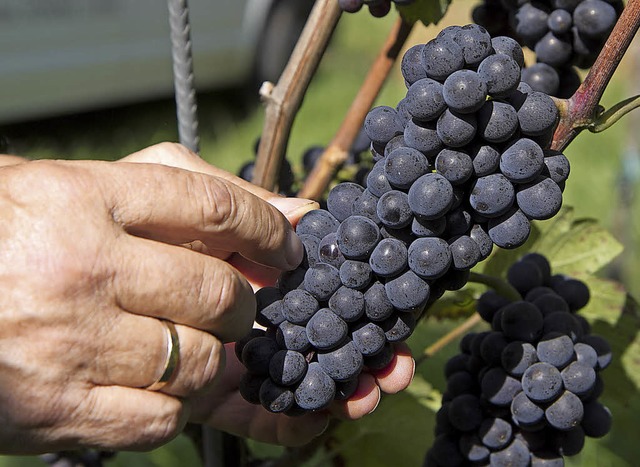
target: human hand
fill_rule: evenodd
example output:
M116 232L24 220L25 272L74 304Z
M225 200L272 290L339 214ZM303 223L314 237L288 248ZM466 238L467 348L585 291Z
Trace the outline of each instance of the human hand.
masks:
M38 161L0 167L0 214L3 220L0 230L0 359L0 453L34 453L85 446L106 449L148 449L164 443L179 433L190 416L190 397L211 388L220 378L225 355L222 343L235 340L249 329L256 311L252 289L243 274L223 260L238 251L244 260L262 264L275 270L292 269L301 261L303 249L285 218L275 208L223 178L154 164L92 162ZM180 344L180 363L171 381L159 392L144 390L161 375L166 357L165 328L159 318L175 322ZM149 148L150 152L179 150L175 144ZM283 204L295 211L306 202L291 200ZM209 256L183 247L207 249Z
M238 393L238 385L244 369L231 348L227 349L227 364L222 378L212 391L193 399L192 421L208 424L216 428L238 435L276 444L293 445L303 444L321 433L327 425L329 413L342 419L358 419L371 412L377 407L382 393L395 393L408 387L415 370L415 363L406 345L397 345L395 358L387 368L374 372L362 373L357 391L348 401L336 401L329 410L293 418L285 415L269 413L260 406L249 404ZM284 212L290 222L294 225L312 206L304 206L299 209L287 209L288 199L276 197L271 193L212 166L184 148L162 146L153 151L145 150L122 159L131 162L155 162L213 175L224 178L274 205ZM252 263L244 258L234 255L228 259L249 278L255 288L272 285L281 272Z

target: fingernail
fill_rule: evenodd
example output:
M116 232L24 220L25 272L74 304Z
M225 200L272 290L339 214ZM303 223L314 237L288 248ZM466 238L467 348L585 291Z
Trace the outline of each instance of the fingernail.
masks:
M376 403L374 407L368 414L370 414L374 412L377 408L381 401L382 394L379 388L378 389L378 398Z
M413 366L412 369L411 381L412 381L415 375L416 371L416 363L415 359L411 358Z
M278 209L283 214L287 217L300 217L310 210L319 209L319 205L316 201L300 198L274 197L269 200L269 203Z
M285 250L285 259L292 270L298 267L302 261L304 256L304 247L302 243L296 233L292 229L287 231L287 236Z

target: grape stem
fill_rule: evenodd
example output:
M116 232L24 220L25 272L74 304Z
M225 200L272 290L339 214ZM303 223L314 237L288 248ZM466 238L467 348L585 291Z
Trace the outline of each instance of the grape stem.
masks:
M618 113L613 112L614 118L610 124L601 125L597 122L603 122L602 118L608 112L602 112L599 103L606 88L640 26L640 0L629 0L603 48L590 70L584 81L570 99L556 99L560 111L561 119L553 137L552 149L563 151L569 144L582 130L587 129L601 131L609 127L623 115L639 105L618 108Z
M317 0L311 12L299 39L285 68L276 85L267 82L263 84L260 90L261 97L266 106L265 119L256 161L253 183L272 191L277 188L278 176L295 116L301 105L304 95L324 53L341 14L341 8L336 0Z
M417 367L436 354L456 339L467 332L482 321L482 319L478 313L474 313L462 323L446 334L424 350L422 354L415 359L416 365Z
M600 113L596 120L589 126L589 131L596 133L602 132L610 127L614 124L621 118L636 108L640 107L640 95L638 95L627 99Z
M349 150L362 127L365 117L375 101L414 25L399 18L392 28L345 116L343 121L333 139L324 151L306 180L298 196L311 199L319 200L329 185L335 173L347 159Z

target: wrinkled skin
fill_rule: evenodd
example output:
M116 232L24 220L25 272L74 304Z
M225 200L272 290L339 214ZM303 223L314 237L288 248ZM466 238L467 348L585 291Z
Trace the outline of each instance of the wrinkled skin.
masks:
M330 410L294 418L272 414L243 400L236 389L243 369L229 346L250 329L255 313L254 289L273 283L281 271L295 268L302 259L303 248L291 228L305 212L318 206L309 200L278 197L207 164L182 146L163 142L115 162L81 161L27 161L13 156L0 156L0 400L0 453L35 453L84 447L119 450L146 450L162 445L177 435L187 422L206 423L218 429L272 443L300 446L325 430L330 415L355 420L376 409L381 392L393 393L405 388L413 377L414 363L406 347L399 346L393 363L382 372L362 374L357 393L348 401L336 403ZM171 382L159 391L145 390L161 374L166 354L165 330L159 318L175 322L180 342L180 363Z

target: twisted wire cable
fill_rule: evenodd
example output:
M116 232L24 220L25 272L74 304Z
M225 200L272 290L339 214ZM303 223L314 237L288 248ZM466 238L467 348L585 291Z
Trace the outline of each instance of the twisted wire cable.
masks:
M180 143L197 153L199 152L199 144L197 106L194 79L192 51L192 44L190 35L191 29L189 22L189 12L187 0L168 0L170 28L171 32L172 55L175 95L179 136Z

